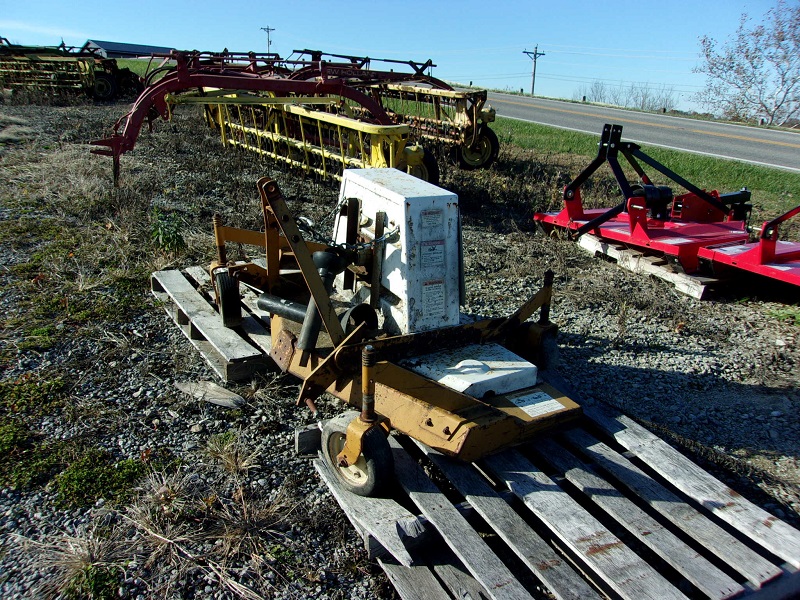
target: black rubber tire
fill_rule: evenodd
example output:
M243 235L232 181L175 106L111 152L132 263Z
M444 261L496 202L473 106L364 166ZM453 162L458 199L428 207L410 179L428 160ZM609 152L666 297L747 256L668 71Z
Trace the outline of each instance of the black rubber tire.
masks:
M347 467L342 467L337 464L336 457L345 445L347 427L352 420L359 417L359 413L355 411L348 411L328 421L324 426L322 432L322 453L341 486L354 494L362 496L378 496L388 490L394 478L394 464L392 452L383 430L378 426L367 431L362 440L362 452L355 464Z
M472 170L480 168L488 168L496 159L499 153L499 141L496 135L486 124L480 126L478 133L477 140L471 147L460 147L458 152L459 162L462 168L466 170Z
M228 273L223 271L215 274L215 284L217 295L219 302L219 310L224 327L233 328L242 325L242 315L241 300L239 290L239 282Z
M119 86L118 97L123 99L130 100L137 99L144 89L144 86L140 78L134 73L128 69L121 69L118 74L118 82Z
M111 101L116 98L118 91L118 85L113 75L105 72L96 72L94 76L94 82L92 88L92 95L95 100L102 101Z
M412 175L418 178L428 182L434 185L438 185L440 178L440 173L438 163L434 155L425 148L421 165L407 167L407 172Z

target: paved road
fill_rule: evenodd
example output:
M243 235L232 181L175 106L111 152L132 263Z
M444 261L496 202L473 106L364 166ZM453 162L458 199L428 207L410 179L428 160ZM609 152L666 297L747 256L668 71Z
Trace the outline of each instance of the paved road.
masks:
M645 146L659 146L742 161L800 172L800 133L718 123L656 114L644 113L565 102L496 93L489 93L489 102L497 111L498 115L562 128L580 131L600 136L603 124L610 123L623 125L623 140L634 141Z

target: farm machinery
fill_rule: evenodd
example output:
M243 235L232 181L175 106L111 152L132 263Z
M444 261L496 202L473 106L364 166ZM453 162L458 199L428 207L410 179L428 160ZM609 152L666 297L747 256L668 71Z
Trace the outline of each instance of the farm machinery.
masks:
M496 158L499 151L499 141L488 125L495 120L495 111L487 102L487 90L456 90L444 81L425 74L425 69L435 66L429 59L426 63L323 53L317 50L293 50L293 55L310 56L312 63L293 72L292 78L346 78L349 84L368 92L381 103L395 122L408 124L415 138L428 144L448 146L458 162L465 169L487 168ZM411 73L372 69L373 62L391 65L402 64L411 67ZM323 57L343 59L347 62L323 61Z
M420 146L408 143L409 126L395 124L377 101L340 80L324 81L301 81L289 79L273 54L255 54L174 52L162 58L176 63L164 71L157 69L160 79L148 77L148 85L133 105L130 111L115 124L112 137L91 143L106 148L92 151L114 159L114 179L118 181L120 156L134 147L143 124L159 117L169 120L177 104L199 104L203 106L209 124L218 128L224 144L247 149L321 175L338 178L347 167L383 167L402 168L424 177L436 179L435 165ZM360 106L360 118L339 114L337 107L349 104Z
M147 78L147 87L127 114L115 124L113 137L92 143L109 148L94 152L113 156L117 181L120 156L134 147L144 121L151 123L158 115L168 120L177 104L202 104L209 125L218 130L223 144L242 148L326 178L340 179L344 168L398 167L432 183L438 181L438 165L433 154L421 146L434 143L450 147L465 168L487 166L496 158L499 146L487 123L494 119L494 111L485 104L486 92L459 92L423 72L432 63L398 62L411 66L412 73L370 70L370 58L346 57L349 62L333 63L320 59L324 54L314 51L295 51L311 54L311 60L282 60L276 54L176 52L161 57L165 62Z
M316 412L315 400L326 390L357 410L329 420L322 431L322 450L344 488L361 495L378 494L391 480L393 469L386 433L393 428L445 454L470 461L526 439L580 415L579 406L552 387L539 381L537 365L544 364L558 328L548 320L553 274L545 274L543 287L508 317L477 320L466 319L459 312L463 276L457 196L395 169L347 170L343 177L334 232L326 241L312 241L291 214L276 182L266 178L258 182L264 216L264 232L227 227L215 216L214 229L218 257L209 270L224 326L239 327L242 322L241 286L257 292L257 307L268 314L271 331L271 356L281 369L302 379L298 400ZM265 261L235 262L227 260L226 242L260 246L265 252ZM539 320L528 321L539 310ZM315 231L314 240L325 238Z
M621 140L622 126L605 124L602 134L597 157L563 190L563 209L557 212L535 213L534 219L546 232L563 231L573 239L589 234L598 240L598 244L586 246L602 251L612 244L617 244L666 259L672 268L687 274L699 274L707 271L713 274L732 268L753 272L800 286L800 243L779 240L779 226L800 213L799 206L764 224L757 239L751 242L748 222L752 209L750 192L744 188L736 192L724 194L699 188L643 152L639 145ZM606 162L611 169L624 200L612 208L584 208L580 188ZM638 161L651 167L686 190L685 194L675 195L670 187L654 185ZM630 184L618 160L621 153L639 178L639 183Z
M137 96L144 88L139 77L128 68L119 68L115 59L106 59L94 50L66 46L40 47L11 44L6 38L0 37L0 89L26 90L52 94L66 94L85 93L97 100L104 101Z

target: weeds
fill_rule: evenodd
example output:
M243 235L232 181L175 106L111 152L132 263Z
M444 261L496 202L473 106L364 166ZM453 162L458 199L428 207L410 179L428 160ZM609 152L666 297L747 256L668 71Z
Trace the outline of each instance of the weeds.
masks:
M183 225L175 212L163 214L159 208L154 207L152 211L152 218L151 241L156 248L164 252L171 254L177 254L186 249L187 245L182 234Z
M225 471L235 476L242 475L247 475L249 469L260 466L255 462L258 452L247 453L240 439L240 435L233 431L226 431L228 432L211 435L207 443L206 451L211 458L221 465Z
M774 318L779 321L784 322L797 327L800 327L800 306L794 306L788 305L768 310L767 313L770 317Z
M27 539L23 539L23 546L34 552L38 569L43 575L37 590L39 597L50 599L62 598L73 599L91 599L104 600L118 597L121 576L127 555L123 544L115 538L114 531L106 536L98 529L93 528L83 535L75 536L66 535L50 542L40 542Z

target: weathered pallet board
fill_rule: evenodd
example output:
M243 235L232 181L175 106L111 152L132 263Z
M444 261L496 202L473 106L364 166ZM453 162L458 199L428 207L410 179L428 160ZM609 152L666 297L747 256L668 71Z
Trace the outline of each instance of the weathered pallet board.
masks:
M272 362L262 346L258 348L246 340L243 334L249 339L260 339L263 344L268 343L269 333L261 322L250 314L244 319L241 332L234 331L223 326L220 318L208 296L203 294L197 283L177 270L154 272L151 277L151 292L163 303L164 309L219 377L224 381L248 379L256 372L269 368Z
M367 515L383 529L369 535L373 550L387 534L396 548L398 530L416 531L405 508L395 524L390 516L393 509L370 510L371 502L417 507L417 519L424 532L407 537L399 561L386 546L379 561L402 598L512 598L545 593L556 598L754 598L765 600L800 597L800 573L794 565L800 560L799 532L739 496L642 427L622 416L590 406L585 420L577 426L469 465L440 455L401 436L390 437L395 461L395 475L402 489L391 499L359 499L340 489L328 467L325 481L352 522L357 514Z
M616 261L619 266L635 273L642 273L654 276L670 283L680 292L697 299L702 299L708 287L719 282L719 279L692 275L674 271L665 259L643 253L615 242L604 241L597 237L589 234L583 234L578 241L579 245L592 254L606 256Z

